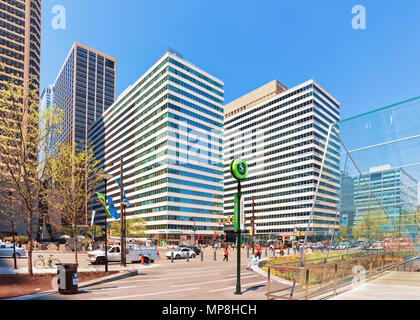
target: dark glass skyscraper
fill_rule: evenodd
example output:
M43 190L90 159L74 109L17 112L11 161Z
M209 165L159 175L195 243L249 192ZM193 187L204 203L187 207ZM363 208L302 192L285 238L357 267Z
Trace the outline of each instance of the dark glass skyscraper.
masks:
M75 42L54 84L55 90L55 101L58 108L64 109L64 117L63 132L54 140L57 144L68 140L78 149L85 150L88 142L87 137L87 128L93 123L100 118L105 110L112 105L115 99L115 85L116 59L108 55L82 44Z

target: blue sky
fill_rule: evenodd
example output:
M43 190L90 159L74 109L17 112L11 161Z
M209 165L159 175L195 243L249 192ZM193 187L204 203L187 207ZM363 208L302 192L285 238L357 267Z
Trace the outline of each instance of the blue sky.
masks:
M342 103L342 119L386 105L420 95L420 0L395 1L359 0L263 0L259 1L235 0L43 0L43 7L41 84L43 88L54 81L74 41L78 41L111 55L117 58L117 95L141 76L169 46L183 54L185 59L221 79L225 82L225 101L229 102L275 78L290 88L313 78ZM351 23L353 18L352 9L356 5L364 5L366 9L367 30L354 30ZM54 30L51 25L53 17L51 10L56 4L66 7L66 30Z

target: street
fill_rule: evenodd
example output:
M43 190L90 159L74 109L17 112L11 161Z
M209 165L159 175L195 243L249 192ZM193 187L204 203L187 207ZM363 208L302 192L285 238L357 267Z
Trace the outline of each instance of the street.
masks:
M217 261L213 261L213 250L205 250L204 262L198 257L187 262L186 260L177 260L172 263L170 259L165 258L163 252L161 252L162 259L156 261L155 265L144 266L137 276L81 289L77 295L65 296L55 294L42 297L43 300L57 300L62 299L67 300L266 300L265 296L267 279L251 270L245 270L248 262L246 251L243 254L241 260L241 281L243 295L235 295L236 283L236 251L230 250L229 262L223 262L223 251L219 249L217 253ZM273 284L281 288L282 284Z

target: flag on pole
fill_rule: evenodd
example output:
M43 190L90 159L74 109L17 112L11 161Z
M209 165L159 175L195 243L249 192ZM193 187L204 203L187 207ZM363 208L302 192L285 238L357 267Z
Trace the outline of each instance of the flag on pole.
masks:
M123 201L128 203L127 207L131 207L131 205L128 200L128 199L125 194L124 191L124 189L122 189L123 193ZM122 179L119 178L115 179L115 181L117 184L119 189L121 190L121 180Z
M119 218L120 220L120 216L117 211L114 204L112 197L108 196L107 199L109 209L110 213L114 219L118 220Z
M112 218L112 216L106 206L105 201L105 195L100 193L97 193L98 198L101 203L103 208L104 208L105 212L107 215L107 217Z

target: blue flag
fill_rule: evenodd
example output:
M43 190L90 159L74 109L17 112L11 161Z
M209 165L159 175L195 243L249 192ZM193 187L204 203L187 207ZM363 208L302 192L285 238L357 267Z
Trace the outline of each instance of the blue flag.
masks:
M127 207L131 207L131 205L128 200L128 199L125 194L124 192L124 188L123 191L123 201L128 203ZM121 189L120 178L116 178L118 179L115 179L115 181L117 184L119 189Z
M108 196L107 199L109 210L109 211L113 218L117 220L120 219L120 216L117 211L113 202L113 201L112 197Z

